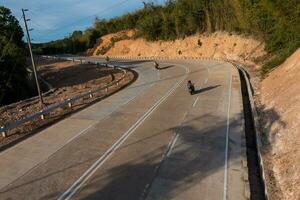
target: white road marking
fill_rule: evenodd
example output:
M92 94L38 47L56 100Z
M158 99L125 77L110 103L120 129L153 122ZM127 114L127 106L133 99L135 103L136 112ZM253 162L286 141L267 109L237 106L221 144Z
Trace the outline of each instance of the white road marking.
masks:
M168 98L185 79L189 71L188 67L184 67L186 71L186 73L184 77L178 82L162 97L140 118L136 121L136 123L131 126L129 130L124 133L103 155L80 177L75 182L72 186L59 197L58 200L69 200L81 187L105 162L126 140L145 120L149 117L164 100Z
M181 127L182 129L183 123L188 113L187 111L186 111L182 119L182 121L180 125L179 126L178 130L177 130L172 138L168 144L165 152L163 153L162 158L160 162L160 164L155 167L154 173L155 175L158 171L160 167L160 166L165 159L170 156L171 153L178 138ZM143 191L143 192L140 197L140 200L144 199L146 198L144 198L147 191L150 187L150 184L153 180L146 184L146 185Z
M183 117L182 123L181 123L179 128L177 132L176 130L175 136L173 140L171 142L170 149L169 147L166 155L168 157L169 157L175 145L177 140L178 140L179 134L180 131L183 125L183 123L188 113L187 111L186 111Z
M183 117L182 122L179 126L179 127L172 138L168 144L165 152L162 156L162 160L161 163L168 157L170 156L177 141L178 140L180 131L185 124L184 121L188 113L188 111L186 111ZM144 199L146 193L150 186L150 183L148 183L145 187L142 194L140 199ZM194 102L193 104L193 108L195 106L197 101L198 101L199 95ZM206 83L208 80L208 78L206 78ZM210 69L206 68L208 71L209 73L209 70ZM156 167L159 169L159 166Z
M199 95L194 102L192 107L195 107L196 103L197 104L199 97Z
M231 99L231 94L232 78L232 74L230 71L230 81L228 95L229 93L228 102L227 119L226 137L225 152L225 160L224 171L225 169L224 176L224 185L223 200L227 200L227 183L228 165L228 147L229 137L230 121L230 117Z
M137 97L138 96L134 96L128 100L121 105L126 105L127 104ZM111 112L110 114L112 114Z

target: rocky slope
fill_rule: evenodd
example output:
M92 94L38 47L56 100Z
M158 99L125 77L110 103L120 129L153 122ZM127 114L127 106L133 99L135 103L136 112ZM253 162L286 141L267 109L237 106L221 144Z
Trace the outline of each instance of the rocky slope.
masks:
M140 57L167 57L171 58L190 57L205 57L228 58L251 65L260 66L255 64L258 63L266 57L266 52L264 50L264 43L254 39L252 37L240 35L236 35L223 32L218 32L211 34L196 35L173 41L163 41L149 42L141 38L134 39L135 31L130 30L104 36L100 39L100 43L92 55L96 56L117 56Z
M269 170L270 186L274 193L271 199L295 200L300 198L300 49L299 49L280 66L270 73L268 77L261 82L261 103L260 110L262 114L261 119L261 123L265 139L265 155Z

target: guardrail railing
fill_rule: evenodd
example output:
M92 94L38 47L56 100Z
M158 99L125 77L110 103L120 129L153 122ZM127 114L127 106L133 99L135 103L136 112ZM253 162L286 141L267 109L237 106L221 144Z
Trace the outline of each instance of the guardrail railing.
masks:
M93 95L104 90L108 92L109 87L116 85L118 86L120 81L122 81L125 77L127 73L127 71L121 66L113 65L98 61L87 61L83 59L63 58L64 57L42 56L45 58L56 58L64 60L79 61L82 63L86 63L106 66L112 68L122 70L123 74L120 78L113 81L105 85L94 90L89 91L79 95L75 96L64 101L59 103L50 105L40 111L27 116L19 120L18 120L11 122L6 123L5 125L0 127L0 131L3 138L7 136L7 132L11 130L16 128L21 125L34 120L38 118L45 119L45 115L50 113L59 108L63 108L67 106L70 107L76 102L86 97L93 98Z

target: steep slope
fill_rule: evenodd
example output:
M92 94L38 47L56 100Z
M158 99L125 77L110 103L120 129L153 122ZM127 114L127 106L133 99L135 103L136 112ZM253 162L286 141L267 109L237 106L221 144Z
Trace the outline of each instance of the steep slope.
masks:
M270 73L268 77L261 82L261 108L262 118L261 123L265 137L266 156L269 170L270 185L274 192L271 199L295 200L300 198L300 49L299 49L280 66Z
M167 57L171 58L186 57L209 57L228 58L247 63L253 64L263 59L266 54L264 50L265 44L252 38L241 35L235 35L223 32L218 32L211 34L196 35L173 41L163 41L149 42L142 38L132 39L133 31L123 32L102 36L100 45L97 48L93 55L96 56L98 55L113 56L142 57ZM107 50L100 54L100 49Z

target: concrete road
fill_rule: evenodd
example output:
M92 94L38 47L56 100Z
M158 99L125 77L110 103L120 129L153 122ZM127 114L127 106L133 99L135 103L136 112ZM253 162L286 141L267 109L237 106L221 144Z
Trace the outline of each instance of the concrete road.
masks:
M237 70L232 66L223 62L187 60L181 61L170 60L160 62L162 70L156 71L151 62L143 61L117 61L137 71L139 76L136 82L120 92L77 113L68 118L63 120L12 148L0 153L0 199L100 199L109 200L120 199L124 200L147 199L210 199L236 199L240 200L244 199L244 184L242 179L241 152L241 138L244 133L243 128L243 110L239 76ZM189 95L186 89L186 83L188 79L196 83L196 95Z

